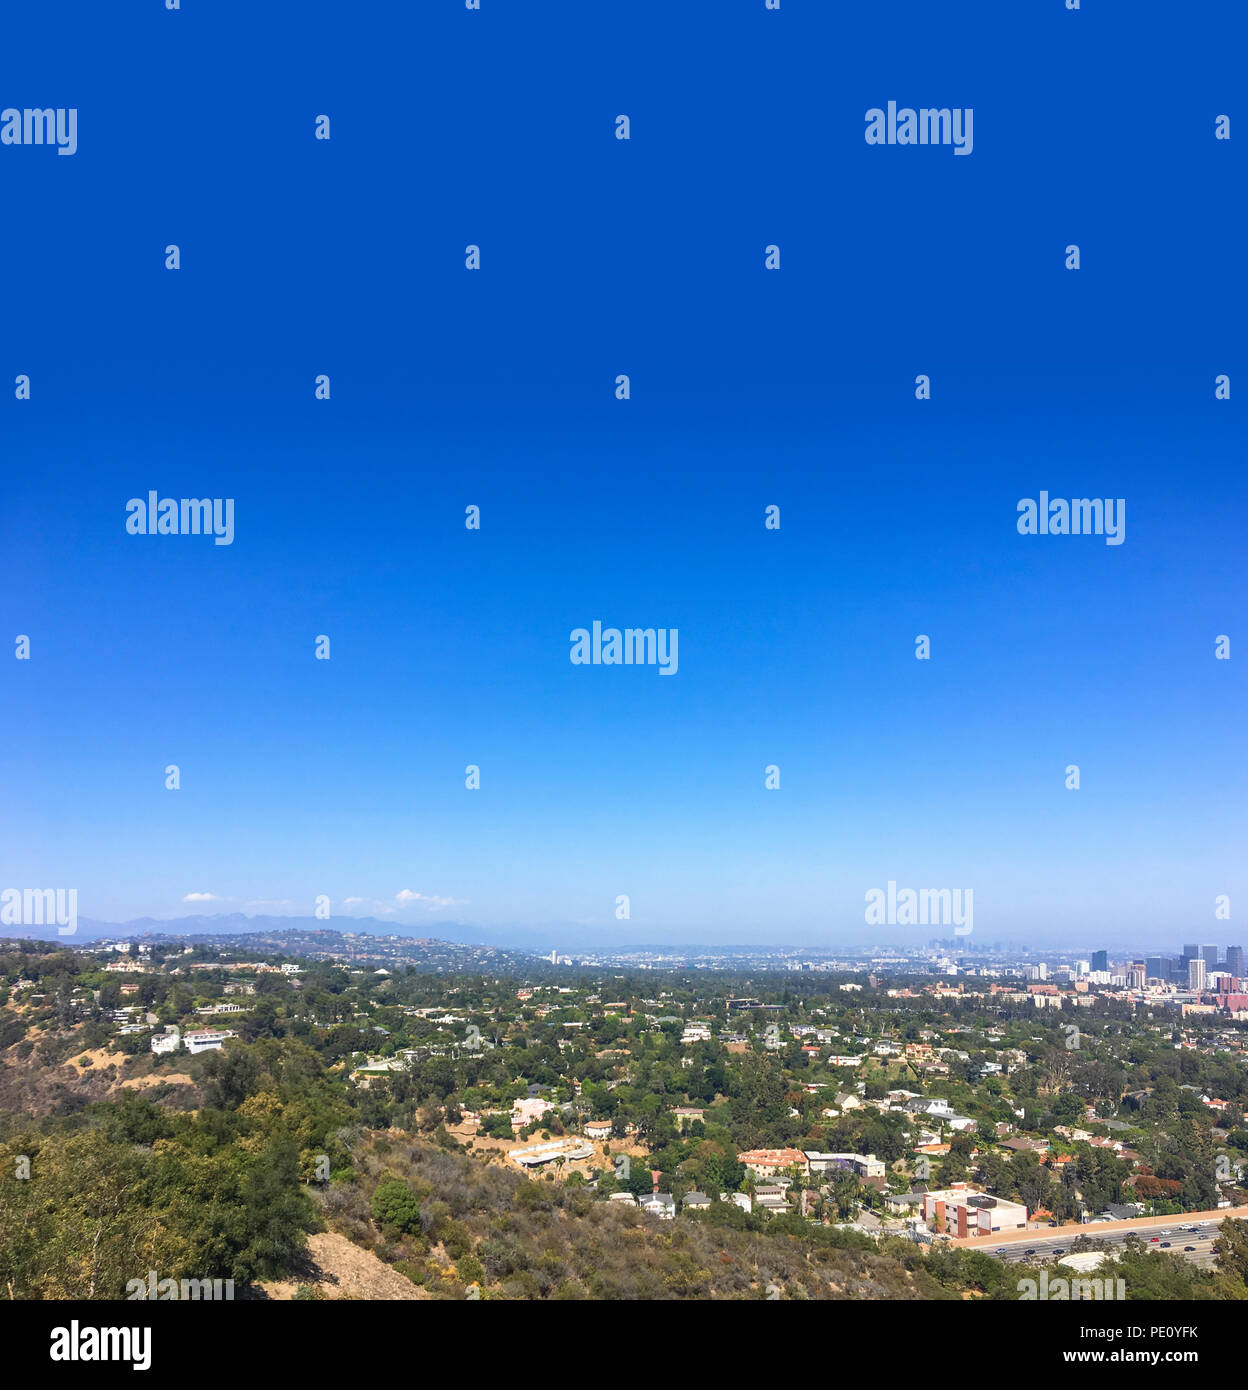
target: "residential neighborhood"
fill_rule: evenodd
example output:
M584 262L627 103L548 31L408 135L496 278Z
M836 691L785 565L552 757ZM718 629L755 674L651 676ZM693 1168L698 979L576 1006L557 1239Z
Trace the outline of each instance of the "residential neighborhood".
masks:
M1054 968L1057 1005L1036 1006L1023 969L969 967L955 978L922 960L824 970L639 968L497 958L494 971L440 972L448 947L355 940L329 932L287 943L295 957L248 942L114 941L75 949L13 948L2 958L0 1098L51 1125L99 1106L143 1106L144 1126L172 1135L205 1122L213 1105L237 1105L239 1116L282 1104L284 1082L263 1079L281 1055L296 1055L341 1123L316 1143L305 1139L296 1158L314 1204L356 1203L379 1184L412 1189L420 1148L398 1165L384 1157L399 1133L493 1181L518 1181L587 1213L597 1205L659 1229L697 1227L772 1242L780 1235L923 1260L938 1249L985 1252L1005 1270L1098 1250L1106 1259L1162 1257L1218 1290L1220 1226L1248 1206L1248 1025L1231 982L1218 981L1209 1008L1194 1012L1179 982L1096 979L1074 966ZM450 1290L458 1263L431 1247L411 1263L420 1236L375 1215L353 1237L399 1258L423 1290ZM457 1220L499 1221L492 1207Z

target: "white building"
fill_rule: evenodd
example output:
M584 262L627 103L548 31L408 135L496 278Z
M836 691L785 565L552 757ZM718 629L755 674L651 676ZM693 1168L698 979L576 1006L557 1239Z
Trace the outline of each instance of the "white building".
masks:
M952 1116L954 1112L951 1104L948 1099L942 1097L928 1098L919 1097L906 1102L905 1109L911 1113L925 1115L935 1118Z
M237 1036L233 1031L221 1029L203 1029L189 1031L183 1035L183 1041L188 1050L192 1053L198 1053L207 1050L220 1049L225 1040Z
M924 1193L923 1215L929 1227L939 1232L961 1238L1027 1229L1028 1212L1024 1205L974 1191L965 1183L955 1183L948 1189Z
M807 1149L805 1156L812 1174L826 1173L838 1169L851 1171L864 1178L882 1178L886 1176L886 1163L876 1158L874 1154L862 1155L847 1153L826 1153Z
M594 1149L586 1141L573 1137L566 1137L522 1149L512 1150L508 1156L521 1167L532 1169L558 1160L575 1161L594 1157Z

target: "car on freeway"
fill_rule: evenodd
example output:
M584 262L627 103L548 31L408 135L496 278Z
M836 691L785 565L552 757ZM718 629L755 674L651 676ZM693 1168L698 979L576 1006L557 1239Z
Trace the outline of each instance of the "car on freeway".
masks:
M1168 1241L1162 1241L1159 1248L1164 1249L1168 1249L1172 1247L1172 1242Z
M1192 1245L1188 1245L1184 1247L1185 1254L1187 1252L1195 1252L1196 1247Z

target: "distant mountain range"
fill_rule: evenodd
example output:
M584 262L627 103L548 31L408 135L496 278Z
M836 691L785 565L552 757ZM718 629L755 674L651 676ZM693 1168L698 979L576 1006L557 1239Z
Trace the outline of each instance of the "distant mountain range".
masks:
M461 947L491 948L524 956L548 957L553 948L562 955L619 957L635 953L660 954L669 957L784 953L826 957L828 948L788 947L778 943L736 944L720 946L644 942L594 941L606 935L573 923L546 927L484 928L477 925L441 921L424 926L374 918L338 916L324 921L313 916L249 915L237 913L197 914L167 919L147 917L112 923L79 916L76 934L60 938L55 927L16 927L0 934L0 939L27 939L63 942L66 946L85 945L95 941L155 937L183 939L293 936L329 933L401 938L406 941Z
M193 945L212 944L223 950L313 958L333 957L358 962L384 960L391 965L411 965L420 970L455 973L486 970L544 974L559 970L546 957L526 949L471 942L458 942L396 930L396 924L372 919L340 918L331 922L311 917L255 916L239 914L197 915L174 919L141 918L118 924L80 918L75 935L58 937L55 928L16 928L9 939L52 941L67 947L86 947L102 940L173 942Z
M195 914L171 919L143 918L114 923L79 916L76 934L60 937L55 927L19 927L5 933L12 938L64 941L67 946L96 940L157 936L167 937L265 935L282 932L335 932L444 941L459 944L501 945L526 950L529 942L516 939L528 933L489 932L457 923L438 923L436 938L427 927L422 930L411 925L365 917L358 918L341 916L328 920L307 916L248 915L238 912L226 914Z
M0 930L0 939L60 940L68 946L107 939L159 936L183 938L326 932L350 933L493 948L548 957L553 948L563 955L615 958L640 952L679 957L786 955L815 959L829 956L859 958L896 947L904 950L927 942L897 940L893 942L796 943L776 941L626 942L607 927L594 928L573 922L493 927L438 920L421 924L341 915L325 920L310 916L255 915L238 912L164 918L145 917L112 923L80 916L75 935L60 937L55 927L16 927ZM1069 954L1072 949L1009 941L1002 943L1011 955ZM958 943L973 955L989 943Z
M145 917L115 923L79 916L76 933L61 938L54 927L16 927L0 932L0 939L60 940L68 946L96 941L157 936L182 938L199 937L235 937L246 934L270 936L277 933L352 933L467 946L493 947L520 953L547 956L553 948L561 954L624 953L635 950L663 951L668 954L693 954L707 947L627 945L612 938L609 947L604 943L593 944L595 936L605 935L571 923L539 927L490 928L477 925L442 921L421 924L341 915L322 920L313 916L253 915L238 912L190 915L165 919Z

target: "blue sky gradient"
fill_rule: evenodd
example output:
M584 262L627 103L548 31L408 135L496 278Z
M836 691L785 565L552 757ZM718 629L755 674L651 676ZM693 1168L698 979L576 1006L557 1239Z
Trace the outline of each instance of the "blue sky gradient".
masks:
M6 20L2 104L78 106L79 152L0 147L6 282L0 362L3 469L0 707L5 746L0 869L4 885L77 885L81 913L108 920L205 910L310 913L316 895L434 936L440 921L552 928L553 941L864 942L863 894L886 885L974 888L976 936L1086 945L1240 940L1246 881L1244 189L1248 110L1238 109L1248 14L1236 3L837 5L799 0L603 6L575 2L267 7L187 2L186 10L30 7ZM680 673L571 665L569 632L593 622L680 629ZM974 108L975 151L867 146L863 113L888 102ZM236 499L236 541L126 535L125 502L148 493ZM1127 499L1127 540L1018 536L1016 503L1040 493ZM11 659L15 634L31 636L32 661ZM16 373L31 374L32 400L12 399ZM1230 894L1232 922L1214 921L1215 895ZM931 635L932 661L914 660L916 634Z

